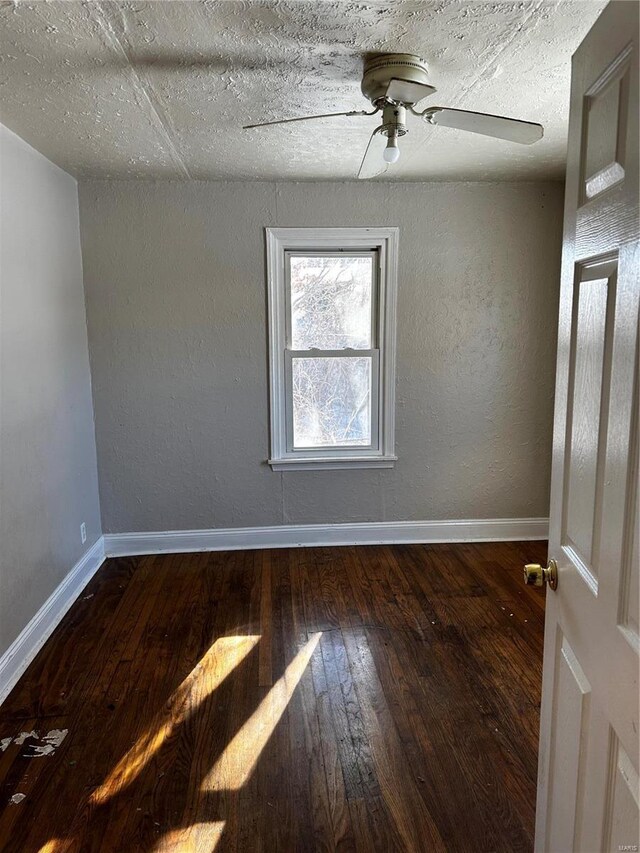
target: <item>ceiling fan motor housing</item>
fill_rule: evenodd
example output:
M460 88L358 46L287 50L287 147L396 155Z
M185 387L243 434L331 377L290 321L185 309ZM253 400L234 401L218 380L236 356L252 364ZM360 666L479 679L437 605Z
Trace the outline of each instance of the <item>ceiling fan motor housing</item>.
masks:
M409 54L382 54L366 60L361 85L361 89L364 95L375 105L384 99L390 82L394 79L407 81L423 85L429 85L428 70L426 62L417 55ZM406 103L414 103L413 99L409 97Z
M407 134L406 119L406 109L403 105L387 104L383 107L382 116L382 133L389 137L399 137Z

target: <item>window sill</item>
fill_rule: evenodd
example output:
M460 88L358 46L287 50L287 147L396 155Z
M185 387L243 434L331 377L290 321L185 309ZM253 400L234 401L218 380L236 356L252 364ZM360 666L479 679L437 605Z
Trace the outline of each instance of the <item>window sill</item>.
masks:
M274 471L330 470L339 469L393 468L398 456L384 456L360 457L309 457L277 459L269 459L268 463Z

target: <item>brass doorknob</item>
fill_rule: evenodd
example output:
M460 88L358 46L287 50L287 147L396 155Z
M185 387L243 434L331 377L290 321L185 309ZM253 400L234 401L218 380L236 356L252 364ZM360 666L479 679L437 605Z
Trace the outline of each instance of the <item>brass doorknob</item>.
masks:
M557 564L555 560L549 559L546 569L539 564L526 564L524 568L524 581L526 585L541 587L547 583L552 590L556 590L558 583L558 575Z

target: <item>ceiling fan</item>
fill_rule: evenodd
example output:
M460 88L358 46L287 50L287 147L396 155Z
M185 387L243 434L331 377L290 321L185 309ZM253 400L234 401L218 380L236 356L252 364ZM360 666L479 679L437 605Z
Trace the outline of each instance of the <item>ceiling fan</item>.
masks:
M425 61L414 54L380 54L365 61L361 90L375 108L371 111L359 110L299 117L246 125L243 129L249 129L338 116L370 116L382 112L382 122L372 133L358 172L358 178L369 178L385 172L389 164L397 162L400 156L398 140L409 131L406 122L407 114L411 114L431 125L448 127L524 144L532 144L543 137L543 127L539 124L501 116L437 106L429 107L421 111L415 109L418 103L435 93L436 89L428 83L428 69Z

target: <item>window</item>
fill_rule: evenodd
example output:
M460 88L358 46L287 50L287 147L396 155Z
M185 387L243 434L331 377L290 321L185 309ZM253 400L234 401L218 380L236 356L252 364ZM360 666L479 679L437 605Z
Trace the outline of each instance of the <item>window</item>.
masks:
M270 466L275 469L392 467L395 460L394 447L395 300L398 230L394 228L268 228L267 235L270 358L271 450Z

